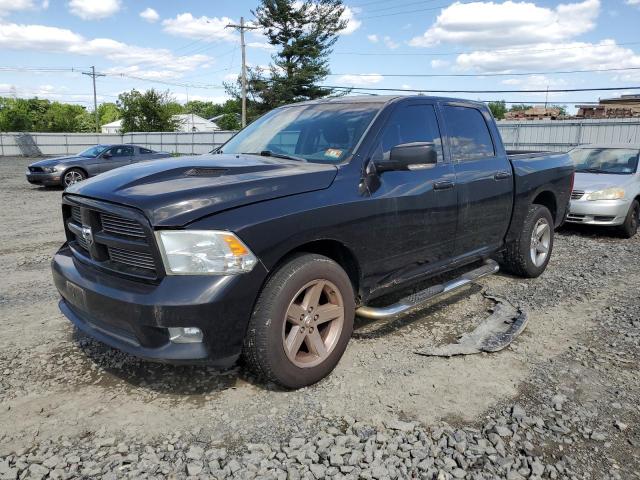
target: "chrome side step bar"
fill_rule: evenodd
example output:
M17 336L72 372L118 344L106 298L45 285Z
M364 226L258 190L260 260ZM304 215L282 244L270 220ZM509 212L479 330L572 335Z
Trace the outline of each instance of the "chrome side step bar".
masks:
M356 315L364 318L373 319L389 319L397 317L419 307L429 301L441 295L445 294L469 284L487 275L495 274L499 269L498 263L493 260L486 260L484 264L480 267L470 271L450 281L433 286L405 297L396 303L385 307L375 307L361 306L356 311Z

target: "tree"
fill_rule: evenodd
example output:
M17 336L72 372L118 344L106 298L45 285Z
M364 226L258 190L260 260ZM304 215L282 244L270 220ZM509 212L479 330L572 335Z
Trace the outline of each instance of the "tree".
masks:
M520 111L528 110L532 108L534 108L530 105L522 104L515 104L511 106L512 107L508 110L513 112Z
M492 102L488 102L488 106L496 120L500 120L504 119L506 111L507 111L506 104L504 100L500 101Z
M549 108L554 108L559 110L560 111L559 115L562 116L566 116L567 114L567 109L566 105L553 105Z
M239 130L241 127L240 120L238 114L232 113L225 113L220 118L216 120L216 124L223 130Z
M83 106L56 102L51 102L45 99L33 98L28 99L16 98L0 98L0 130L4 131L75 132L85 131L85 125L89 117L87 110Z
M159 92L154 89L148 90L144 94L134 89L130 91L120 94L117 103L117 105L121 112L122 124L121 130L123 133L130 132L141 132L174 131L178 130L179 122L173 118L175 107L175 103L168 92Z
M273 56L268 71L258 68L250 70L248 77L249 94L251 98L251 113L255 116L279 106L293 102L325 97L331 94L332 90L318 85L329 73L329 56L340 32L346 27L347 23L342 17L345 8L341 0L261 0L260 6L253 12L258 26L262 27L269 43L275 47L277 51ZM235 97L239 97L238 84L229 84L226 90Z
M110 102L99 104L98 109L98 116L100 125L104 125L120 119L121 113L116 103Z

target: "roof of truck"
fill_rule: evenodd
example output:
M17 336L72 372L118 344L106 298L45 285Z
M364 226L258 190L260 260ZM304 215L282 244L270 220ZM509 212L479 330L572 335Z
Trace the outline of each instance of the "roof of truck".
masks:
M592 144L583 144L573 147L577 149L588 148L604 149L608 148L613 149L631 149L640 150L640 143L594 143Z
M484 103L466 99L432 96L420 95L359 95L357 96L349 96L331 97L294 103L290 105L304 105L323 104L327 103L334 104L371 103L385 104L397 99L415 98L416 99L426 99L438 101L455 101L479 105L484 105Z

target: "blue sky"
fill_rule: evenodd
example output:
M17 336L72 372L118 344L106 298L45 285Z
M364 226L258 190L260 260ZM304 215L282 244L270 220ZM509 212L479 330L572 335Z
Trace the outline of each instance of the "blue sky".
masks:
M509 2L468 1L452 3L445 0L355 0L346 2L348 25L336 44L331 59L332 74L324 83L356 87L485 90L623 87L640 85L640 35L636 32L640 16L640 0L609 0ZM92 65L108 76L98 78L98 101L114 101L123 90L152 88L169 89L179 102L188 99L225 100L222 82L236 76L240 68L239 38L233 30L223 28L229 21L237 22L242 15L249 19L257 0L138 1L121 0L0 0L0 95L38 96L90 105L92 100L91 78L64 69L86 70ZM247 54L250 65L267 65L272 52L260 32L247 35ZM632 91L556 93L549 94L549 102L591 101ZM484 100L545 101L545 93L460 94L451 95ZM553 75L549 74L525 75L521 73L622 68L639 68L635 70ZM467 77L395 77L399 74L463 74ZM32 71L33 67L62 69L57 71ZM29 71L12 71L17 67L29 67Z

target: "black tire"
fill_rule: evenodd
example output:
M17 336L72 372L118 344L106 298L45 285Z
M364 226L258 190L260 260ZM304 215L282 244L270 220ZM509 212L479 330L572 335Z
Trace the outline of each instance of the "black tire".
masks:
M620 234L625 238L632 238L637 232L639 224L640 218L640 203L636 200L634 200L631 205L626 217L625 221L619 228Z
M81 169L77 168L72 168L66 171L65 171L60 180L62 187L65 188L73 184L84 180L87 178L87 174ZM73 177L74 181L71 180Z
M543 273L547 266L553 250L554 230L554 223L553 218L548 208L542 205L532 204L529 208L520 236L515 240L507 244L503 255L503 259L502 263L506 270L516 275L527 278L533 278L537 277ZM548 251L544 260L539 264L535 264L532 255L531 250L533 243L532 237L534 228L539 222L546 222L549 227Z
M246 364L260 379L291 389L299 388L316 383L330 373L340 360L352 335L355 310L353 287L347 274L337 263L327 257L315 254L300 254L293 257L279 268L267 282L257 300L244 341L243 357ZM293 363L287 355L283 342L284 330L287 326L286 315L291 302L297 298L297 292L307 284L319 279L326 280L334 285L341 295L344 308L344 317L341 330L333 347L322 362L314 366L301 367Z

